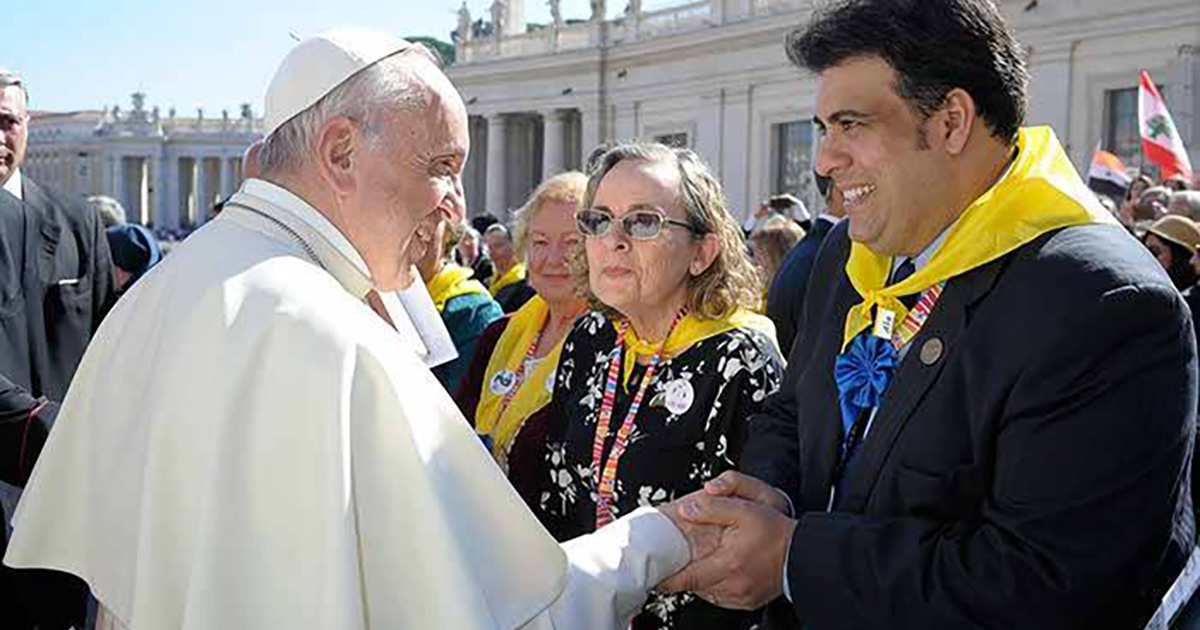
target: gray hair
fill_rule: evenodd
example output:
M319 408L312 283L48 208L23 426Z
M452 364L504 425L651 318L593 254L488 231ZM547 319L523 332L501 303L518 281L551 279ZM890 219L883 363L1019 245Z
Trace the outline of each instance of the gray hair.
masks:
M1200 191L1192 190L1185 190L1173 192L1170 199L1169 208L1170 213L1186 216L1194 221L1200 220Z
M409 53L414 52L440 67L439 58L422 44L415 45L373 64L347 79L311 106L282 124L265 139L259 158L262 172L268 174L293 171L313 153L315 141L321 127L334 118L345 118L354 122L373 144L380 139L382 119L386 113L423 108L429 105L429 94L412 73L407 62Z
M125 224L127 221L127 214L120 202L109 196L98 195L89 197L86 200L87 204L95 210L99 215L104 228L108 228L117 225Z
M496 233L500 234L510 241L512 241L512 236L508 228L501 223L496 223L491 225L484 231L483 236L485 237L491 234Z
M18 74L4 69L0 69L0 91L9 87L18 87L24 95L26 103L28 103L29 96L27 88L23 80Z

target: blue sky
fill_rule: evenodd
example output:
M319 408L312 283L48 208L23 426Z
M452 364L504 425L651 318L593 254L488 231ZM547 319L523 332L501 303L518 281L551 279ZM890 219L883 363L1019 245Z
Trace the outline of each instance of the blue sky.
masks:
M456 23L455 12L462 0L206 0L202 3L173 0L0 0L0 66L22 73L31 91L31 108L56 111L98 109L116 104L128 109L131 93L140 90L147 94L147 106L176 107L181 115L193 115L202 106L206 116L218 116L223 108L236 117L240 103L249 101L260 114L262 95L274 69L293 42L288 32L303 36L338 26L370 26L391 30L403 36L432 35L447 40ZM545 0L525 0L526 22L550 21ZM561 0L565 18L586 18L590 12L588 0ZM473 17L484 15L492 0L466 0ZM679 4L683 0L644 1L646 9ZM624 9L625 0L607 0L610 16Z

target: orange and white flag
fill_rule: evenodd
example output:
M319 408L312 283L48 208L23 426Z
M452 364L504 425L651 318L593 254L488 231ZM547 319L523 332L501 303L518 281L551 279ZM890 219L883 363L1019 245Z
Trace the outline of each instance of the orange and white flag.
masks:
M1089 170L1088 176L1089 180L1099 180L1109 182L1124 188L1128 186L1131 180L1127 173L1123 161L1117 156L1109 152L1097 149L1094 154Z
M1161 95L1152 81L1147 71L1143 70L1140 75L1139 90L1139 112L1140 132L1143 151L1147 158L1161 168L1163 179L1178 175L1191 179L1192 169L1186 149Z

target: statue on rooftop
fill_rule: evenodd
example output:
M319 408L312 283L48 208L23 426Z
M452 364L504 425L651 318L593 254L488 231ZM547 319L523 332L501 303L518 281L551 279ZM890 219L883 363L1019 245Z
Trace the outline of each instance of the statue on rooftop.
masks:
M499 38L502 34L506 34L506 30L505 26L507 21L508 5L507 0L494 0L491 7L493 22L493 36Z
M471 41L472 37L472 22L470 13L465 0L463 0L461 7L457 10L458 22L456 33L458 43L463 43Z

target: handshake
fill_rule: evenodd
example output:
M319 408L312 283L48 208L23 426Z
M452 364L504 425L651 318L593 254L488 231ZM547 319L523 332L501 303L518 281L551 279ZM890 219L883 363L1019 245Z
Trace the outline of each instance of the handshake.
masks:
M691 561L685 568L660 584L658 589L665 592L691 591L713 604L726 608L750 610L760 607L782 594L784 565L797 521L791 518L788 499L781 491L753 477L730 471L710 481L700 490L659 508L687 538L691 552Z

